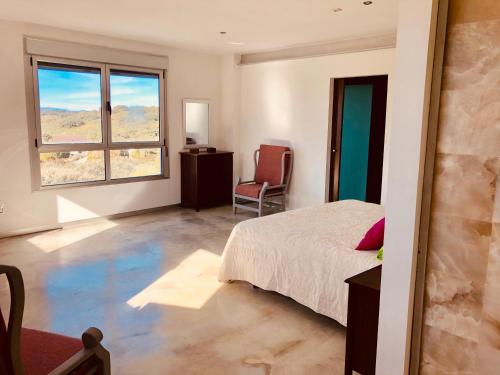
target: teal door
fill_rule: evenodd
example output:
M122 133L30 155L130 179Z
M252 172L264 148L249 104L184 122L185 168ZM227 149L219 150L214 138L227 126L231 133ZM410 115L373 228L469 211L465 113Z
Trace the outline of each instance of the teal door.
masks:
M341 143L340 175L339 182L339 200L352 199L366 201L366 191L368 167L368 157L370 137L372 106L373 85L366 84L364 85L346 85L344 93L343 121Z
M376 203L380 203L380 198L382 179L383 155L385 132L385 124L387 97L387 76L352 78L335 80L335 93L333 106L334 110L332 138L332 159L334 165L330 165L331 176L330 201L352 199Z

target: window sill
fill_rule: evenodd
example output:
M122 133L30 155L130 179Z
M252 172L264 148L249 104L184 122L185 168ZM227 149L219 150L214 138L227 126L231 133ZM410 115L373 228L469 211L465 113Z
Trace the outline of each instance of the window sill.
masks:
M138 177L117 179L106 181L81 182L75 183L60 184L56 185L40 186L32 190L36 191L40 191L55 190L77 188L87 187L104 186L110 185L125 184L137 182L141 182L163 180L169 180L171 177L163 176L147 176L143 177Z

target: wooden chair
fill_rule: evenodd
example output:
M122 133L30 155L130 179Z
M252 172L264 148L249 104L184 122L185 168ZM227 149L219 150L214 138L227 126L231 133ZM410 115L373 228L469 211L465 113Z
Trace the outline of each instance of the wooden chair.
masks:
M20 270L12 266L0 265L0 275L5 274L9 284L11 301L9 317L7 325L0 309L0 375L7 375L88 375L92 374L99 375L110 375L110 354L100 343L103 337L101 331L96 328L89 328L83 334L81 340L56 334L26 328L22 328L25 296L23 279Z
M284 211L286 203L286 197L291 175L293 163L293 154L289 147L270 145L260 145L260 148L254 152L255 175L253 180L242 182L240 177L235 186L233 196L233 212L236 214L238 208L249 210L255 212L261 217L264 207Z

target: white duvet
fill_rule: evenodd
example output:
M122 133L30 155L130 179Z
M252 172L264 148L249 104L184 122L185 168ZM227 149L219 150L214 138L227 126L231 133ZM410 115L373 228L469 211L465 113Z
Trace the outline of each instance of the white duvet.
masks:
M384 208L379 205L350 200L325 204L320 206L294 210L244 221L235 226L224 249L219 275L219 281L241 280L246 281L265 290L275 291L289 297L319 313L329 316L346 327L347 321L348 285L343 281L350 277L380 264L376 257L376 251L360 251L354 250L366 231L377 221L384 216Z

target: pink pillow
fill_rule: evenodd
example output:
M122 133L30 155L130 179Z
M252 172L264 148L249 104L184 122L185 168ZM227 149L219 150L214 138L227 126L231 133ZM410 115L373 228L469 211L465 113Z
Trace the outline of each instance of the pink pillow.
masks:
M372 226L366 233L364 237L361 241L356 248L356 250L378 250L383 246L384 242L385 216Z

